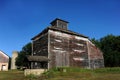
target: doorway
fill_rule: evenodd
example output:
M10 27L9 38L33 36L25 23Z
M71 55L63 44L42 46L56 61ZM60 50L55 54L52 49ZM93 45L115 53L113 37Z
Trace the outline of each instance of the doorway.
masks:
M1 69L2 71L6 70L6 65L2 65Z

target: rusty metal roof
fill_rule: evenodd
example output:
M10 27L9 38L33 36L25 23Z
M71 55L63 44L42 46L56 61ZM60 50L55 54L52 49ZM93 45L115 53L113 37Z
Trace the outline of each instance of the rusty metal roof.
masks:
M49 59L45 56L27 56L28 61L37 61L38 62L49 61Z

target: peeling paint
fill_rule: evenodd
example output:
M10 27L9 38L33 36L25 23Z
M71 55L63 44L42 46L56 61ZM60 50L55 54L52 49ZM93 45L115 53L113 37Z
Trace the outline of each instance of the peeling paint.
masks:
M61 40L55 39L53 39L57 42L63 42Z
M73 51L80 53L86 52L83 50L78 50L74 49Z
M82 36L68 34L67 32L65 33L61 31L51 30L52 29L48 30L49 31L44 34L48 33L49 35L50 36L42 34L42 37L39 36L35 42L34 40L33 47L33 52L35 52L37 53L33 55L42 55L47 56L50 60L49 64L49 68L63 66L81 67L85 68L87 67L91 68L104 67L104 61L102 52L87 38L85 37L80 37Z
M76 45L80 46L84 46L84 45L80 43L76 43Z
M86 59L79 57L75 57L77 58L72 58L76 61L82 61Z

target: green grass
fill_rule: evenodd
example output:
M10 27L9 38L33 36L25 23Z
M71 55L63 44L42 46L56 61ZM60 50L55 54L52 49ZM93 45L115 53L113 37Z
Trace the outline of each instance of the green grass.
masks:
M24 73L23 71L13 70L7 71L3 72L5 71L0 71L0 80L120 80L120 69L119 67L115 68L108 68L96 69L92 70L88 69L72 68L68 68L64 67L65 68L54 68L42 74L42 76L37 76L37 77L33 75L30 75L26 77L24 77Z
M13 70L9 70L11 71L0 71L0 80L25 80L25 79L23 71Z
M96 69L92 70L88 69L72 68L63 68L61 69L53 69L43 74L44 75L48 76L47 77L47 79L45 80L120 80L120 68L108 68Z

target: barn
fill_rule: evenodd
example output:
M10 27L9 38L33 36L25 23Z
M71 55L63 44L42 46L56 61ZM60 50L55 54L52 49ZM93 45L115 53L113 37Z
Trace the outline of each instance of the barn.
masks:
M104 61L103 54L100 49L95 46L89 39L88 37L70 30L68 30L68 22L64 20L56 18L56 19L51 22L51 26L48 27L41 32L37 35L32 38L32 55L27 57L30 62L31 68L34 69L46 68L49 69L55 67L72 67L89 68L100 68L104 67Z
M5 53L0 50L0 71L7 71L8 70L9 60L9 56L5 54Z

